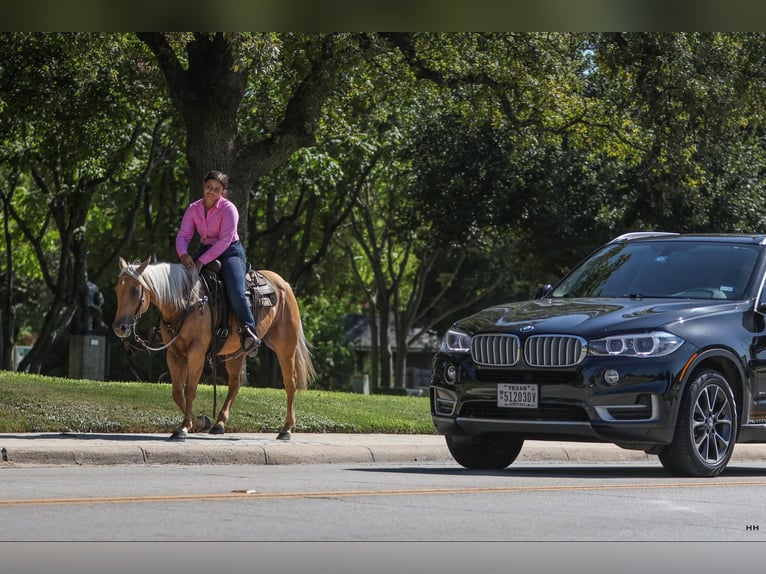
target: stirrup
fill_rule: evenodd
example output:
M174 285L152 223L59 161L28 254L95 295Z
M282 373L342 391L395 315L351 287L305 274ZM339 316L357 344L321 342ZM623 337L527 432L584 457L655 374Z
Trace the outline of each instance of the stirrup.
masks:
M248 328L244 328L242 335L242 348L245 353L249 356L254 356L258 351L261 345L261 341L259 337Z
M260 348L260 343L258 342L250 346L249 349L244 351L247 355L248 356L252 357L256 356Z

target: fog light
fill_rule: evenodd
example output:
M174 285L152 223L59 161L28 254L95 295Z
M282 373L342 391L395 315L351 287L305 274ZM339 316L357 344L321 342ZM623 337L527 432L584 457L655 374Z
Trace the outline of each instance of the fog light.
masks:
M620 377L618 372L614 369L606 369L603 374L603 379L606 384L610 385L614 385L618 382Z
M457 376L458 372L457 367L453 364L448 364L444 370L444 378L446 383L453 384L457 381Z

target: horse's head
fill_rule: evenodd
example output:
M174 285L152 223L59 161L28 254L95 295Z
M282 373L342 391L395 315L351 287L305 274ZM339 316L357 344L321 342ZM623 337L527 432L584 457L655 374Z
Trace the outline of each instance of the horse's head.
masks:
M150 257L138 266L130 266L121 256L119 260L120 272L115 290L117 299L117 309L112 327L116 335L121 338L125 338L131 335L137 321L142 314L146 312L150 304L149 297L145 287L141 283L138 278L150 262Z

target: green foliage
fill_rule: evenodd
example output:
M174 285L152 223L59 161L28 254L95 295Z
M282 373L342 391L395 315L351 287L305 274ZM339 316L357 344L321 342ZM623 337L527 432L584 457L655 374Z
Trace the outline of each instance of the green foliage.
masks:
M178 69L163 65L162 53L132 34L3 33L0 54L0 195L16 213L6 217L9 243L0 276L16 278L4 299L17 307L22 332L39 331L41 316L52 306L49 339L64 331L84 275L101 282L108 319L114 257L174 259L173 237L189 195L188 173L210 168L208 162L229 162L238 181L250 257L256 266L273 268L289 279L299 296L319 371L317 384L327 389L347 389L351 358L343 343L342 317L366 303L382 306L385 299L394 315L443 328L458 314L487 302L526 297L538 283L555 280L570 264L613 235L639 229L690 231L763 231L766 219L764 124L766 120L766 35L759 33L249 33L195 34L182 32L150 37L177 59Z
M621 198L615 198L625 228L657 228L681 231L719 231L757 228L763 223L762 217L738 208L746 197L755 202L754 211L763 212L762 176L766 165L763 146L758 141L763 129L763 60L757 64L754 55L763 45L763 35L679 33L599 34L594 40L596 66L588 80L592 95L611 130L601 133L604 149L623 162L622 172L615 174L614 188L624 190ZM740 161L744 153L748 162Z
M349 302L350 293L333 295L329 291L326 295L309 298L302 306L302 318L305 332L311 344L313 362L317 375L312 387L330 390L350 391L354 367L352 351L346 345L345 319L352 307Z
M137 224L141 194L145 195L157 165L172 156L162 150L163 115L168 115L167 101L158 87L156 69L147 66L143 47L132 34L46 34L6 33L0 48L0 97L4 101L0 118L0 175L8 185L3 186L8 241L19 247L6 251L3 261L6 272L21 278L5 290L5 306L21 305L19 333L32 330L39 336L35 351L29 357L38 371L56 337L74 322L74 329L83 329L79 306L86 279L97 282L121 243L127 243ZM31 300L38 306L29 314L27 307Z

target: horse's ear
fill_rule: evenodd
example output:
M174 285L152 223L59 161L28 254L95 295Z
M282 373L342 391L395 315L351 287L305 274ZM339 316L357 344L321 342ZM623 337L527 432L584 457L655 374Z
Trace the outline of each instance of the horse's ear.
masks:
M119 267L121 271L127 267L128 265L124 258L120 257L119 258Z
M151 257L147 257L147 259L143 261L139 268L137 270L137 274L141 274L146 268L149 264L151 260Z

